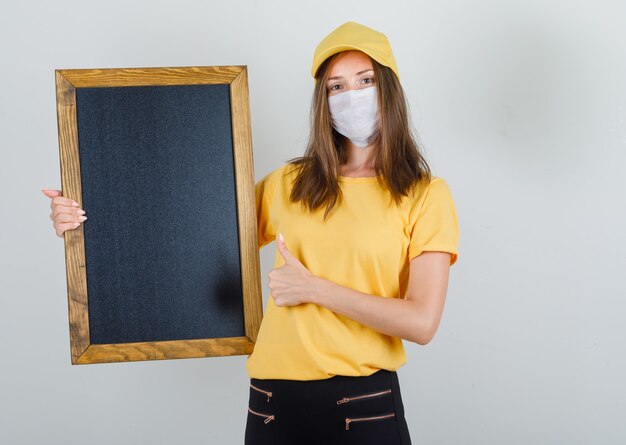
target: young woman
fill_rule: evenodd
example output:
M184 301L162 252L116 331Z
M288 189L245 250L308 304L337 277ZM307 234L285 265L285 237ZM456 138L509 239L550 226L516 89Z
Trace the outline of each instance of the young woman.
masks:
M304 155L279 166L256 183L256 196L259 248L276 239L275 267L268 275L270 295L255 347L247 362L250 387L245 443L250 444L411 444L396 370L406 362L402 339L424 345L430 341L438 328L446 296L450 266L457 261L459 234L457 216L451 193L444 179L432 175L411 132L406 103L393 53L385 34L350 21L334 30L319 43L314 55L312 74L315 80L310 141ZM52 199L52 218L58 235L81 224L81 211L55 191L46 191Z

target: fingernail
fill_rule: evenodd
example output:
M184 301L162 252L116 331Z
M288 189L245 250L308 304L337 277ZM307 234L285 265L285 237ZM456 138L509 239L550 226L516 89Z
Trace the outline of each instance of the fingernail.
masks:
M279 238L282 243L284 243L284 239L281 233L279 233Z
M76 213L83 215L86 213L84 210L80 209L76 211L78 212Z
M77 227L81 224L77 222L72 225L75 227Z
M85 216L80 216L79 219L79 221L83 221L87 219L87 217Z
M80 206L79 205L77 202L73 201L72 205L76 207Z

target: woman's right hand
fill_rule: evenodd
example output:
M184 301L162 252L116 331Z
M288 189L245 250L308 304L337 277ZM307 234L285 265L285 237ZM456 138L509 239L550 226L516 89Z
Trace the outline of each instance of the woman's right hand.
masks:
M87 219L85 215L85 211L79 208L79 204L73 200L62 196L60 190L42 189L43 193L51 199L51 207L52 211L49 218L53 221L53 226L58 237L63 237L63 233L67 230L75 230L83 221Z

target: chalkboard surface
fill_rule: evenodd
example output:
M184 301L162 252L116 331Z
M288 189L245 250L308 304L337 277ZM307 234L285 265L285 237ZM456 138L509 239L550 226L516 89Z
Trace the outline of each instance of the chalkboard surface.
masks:
M244 335L241 275L238 249L232 249L238 242L234 170L230 110L229 85L194 85L79 88L76 95L83 203L88 219L84 224L89 302L91 344L240 336Z
M89 218L75 230L64 231L68 290L68 307L72 364L204 357L251 354L262 317L262 303L246 66L82 69L55 70L62 187L62 195L78 202Z

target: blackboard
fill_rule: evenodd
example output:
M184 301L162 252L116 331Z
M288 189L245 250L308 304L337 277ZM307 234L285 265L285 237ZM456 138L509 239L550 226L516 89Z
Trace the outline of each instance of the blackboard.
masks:
M79 202L89 218L76 230L65 232L71 353L73 364L250 354L262 315L255 211L253 205L254 182L245 67L181 67L175 68L137 68L94 70L57 70L57 105L63 194Z

